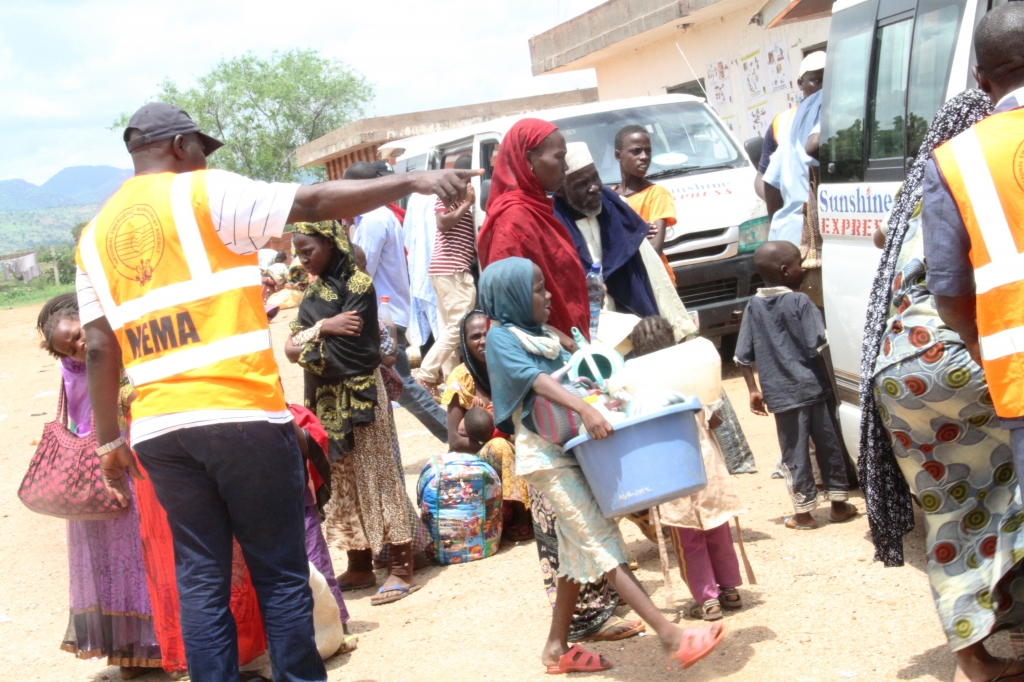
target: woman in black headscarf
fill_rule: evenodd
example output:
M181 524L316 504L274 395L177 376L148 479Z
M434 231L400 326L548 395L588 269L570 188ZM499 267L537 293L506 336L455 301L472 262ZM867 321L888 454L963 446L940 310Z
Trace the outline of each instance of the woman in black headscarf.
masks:
M449 445L453 451L474 454L489 463L500 476L502 484L503 505L507 515L502 538L512 541L524 541L533 538L528 487L525 481L515 473L515 449L511 441L503 437L492 437L479 441L460 427L470 409L476 407L490 410L491 390L486 363L486 337L490 323L485 313L475 309L464 317L460 325L460 342L458 353L463 362L449 373L442 398L442 405L448 412Z
M328 433L332 496L325 509L329 543L348 553L348 570L337 578L342 591L377 585L371 557L390 545L388 579L370 602L375 605L400 600L420 587L411 583L413 569L412 528L404 482L395 463L388 410L390 406L380 374L381 355L376 293L371 278L357 268L345 228L334 220L315 223L296 223L293 244L305 270L318 278L310 284L303 299L286 348L287 357L305 369L305 405L316 414Z
M932 293L927 289L923 239L929 228L921 213L924 171L934 149L988 116L992 101L979 90L966 90L950 100L938 111L893 208L868 307L861 370L861 444L859 466L876 558L889 566L903 565L902 537L915 527L911 493L920 501L926 527L927 571L940 621L957 658L956 680L1022 679L1024 661L996 660L985 650L984 641L994 632L1024 624L1024 603L1015 587L1024 573L1019 559L1024 551L1024 512L1019 499L1008 433L999 426L981 367L973 361L959 336L939 319Z

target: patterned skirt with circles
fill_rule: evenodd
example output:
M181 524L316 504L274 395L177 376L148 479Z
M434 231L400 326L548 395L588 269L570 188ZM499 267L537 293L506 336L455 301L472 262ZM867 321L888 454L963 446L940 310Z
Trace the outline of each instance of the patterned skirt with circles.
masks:
M873 378L877 403L902 472L925 514L928 574L941 623L954 651L982 640L992 632L1024 624L1024 594L1021 565L1024 554L1024 515L1007 431L1001 430L981 367L974 363L962 344L945 342L931 345L926 351L885 368Z

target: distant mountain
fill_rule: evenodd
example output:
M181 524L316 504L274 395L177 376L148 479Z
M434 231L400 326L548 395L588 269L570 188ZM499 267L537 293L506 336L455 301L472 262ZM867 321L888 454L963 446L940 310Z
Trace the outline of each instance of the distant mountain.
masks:
M21 211L50 208L78 203L68 197L53 193L21 179L13 179L0 181L0 211Z
M131 170L114 168L109 166L77 166L63 169L42 185L38 186L20 179L0 181L0 212L25 211L75 205L89 205L101 203L111 196L124 181L133 174Z
M72 199L74 204L91 204L102 203L114 193L124 181L133 175L133 171L129 169L120 169L107 166L77 166L65 168L52 177L41 186L43 190Z

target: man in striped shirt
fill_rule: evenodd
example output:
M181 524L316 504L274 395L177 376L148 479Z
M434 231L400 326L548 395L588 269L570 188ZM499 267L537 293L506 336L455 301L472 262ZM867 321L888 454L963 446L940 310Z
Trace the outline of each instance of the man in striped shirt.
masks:
M476 255L473 204L475 198L470 187L468 196L456 209L449 211L439 199L435 206L437 229L433 251L428 272L437 296L437 311L440 336L422 362L417 379L433 396L438 394L438 386L457 365L459 360L456 352L460 339L460 324L463 317L473 309L476 299L476 291L471 271L471 265ZM454 169L470 169L472 156L466 154L455 159Z

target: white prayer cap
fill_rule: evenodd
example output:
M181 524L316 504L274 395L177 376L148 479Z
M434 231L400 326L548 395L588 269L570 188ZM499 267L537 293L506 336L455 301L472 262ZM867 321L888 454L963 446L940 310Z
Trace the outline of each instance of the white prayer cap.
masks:
M566 161L568 167L566 174L570 174L594 163L594 161L586 142L571 142L566 145L567 152Z
M801 76L810 71L816 71L825 69L826 63L826 53L823 51L817 51L806 55L799 65L798 76Z

